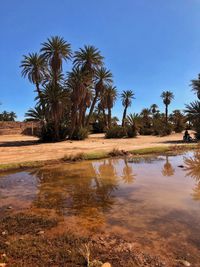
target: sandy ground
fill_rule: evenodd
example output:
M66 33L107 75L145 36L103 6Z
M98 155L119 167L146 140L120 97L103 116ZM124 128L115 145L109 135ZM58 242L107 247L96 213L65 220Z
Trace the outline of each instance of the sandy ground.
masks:
M55 159L59 159L66 155L75 154L82 152L87 153L87 152L104 151L108 152L115 148L120 149L127 150L131 150L150 147L163 146L168 146L176 144L182 141L182 134L173 134L169 136L164 137L146 136L138 136L137 138L127 139L104 139L104 134L94 134L90 135L88 139L83 141L65 141L57 143L53 143L43 144L37 143L37 138L29 136L19 135L0 135L0 164L17 163L32 161L46 160Z

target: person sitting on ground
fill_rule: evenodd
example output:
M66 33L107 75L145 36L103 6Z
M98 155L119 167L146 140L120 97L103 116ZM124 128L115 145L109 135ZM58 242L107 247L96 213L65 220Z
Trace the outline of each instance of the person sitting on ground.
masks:
M189 133L187 129L184 134L183 139L184 141L188 142L192 140L192 138Z

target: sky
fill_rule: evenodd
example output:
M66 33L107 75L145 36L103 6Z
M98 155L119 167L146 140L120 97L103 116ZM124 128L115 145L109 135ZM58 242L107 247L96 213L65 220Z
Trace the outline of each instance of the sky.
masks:
M184 105L194 100L195 96L190 87L191 79L196 78L200 70L200 0L95 0L7 0L0 2L0 103L0 112L4 110L17 112L18 120L24 120L24 114L29 108L34 107L34 86L21 76L20 64L23 55L39 51L42 42L46 41L48 37L58 35L63 37L71 45L74 52L85 45L93 45L99 49L104 57L106 67L112 71L114 78L114 83L117 88L119 96L122 91L132 89L136 96L128 113L140 112L142 108L147 108L155 102L163 112L164 108L160 96L163 90L173 91L175 98L170 107L170 112L174 109L184 109ZM119 97L113 110L113 114L121 118L122 114L122 105ZM70 63L66 63L66 70L70 69Z

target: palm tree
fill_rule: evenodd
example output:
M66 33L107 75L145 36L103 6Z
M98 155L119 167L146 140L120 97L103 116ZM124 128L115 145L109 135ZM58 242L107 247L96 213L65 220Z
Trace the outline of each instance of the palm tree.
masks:
M97 70L95 72L95 95L93 99L92 104L90 108L89 114L87 118L86 126L88 126L95 106L99 96L103 94L106 87L107 86L112 83L112 73L104 67L100 67L102 68L97 68Z
M39 87L42 81L44 80L46 71L47 69L46 61L45 61L44 57L36 53L29 53L28 56L24 55L21 64L22 72L22 76L25 77L27 76L30 82L34 84L35 84L37 93L44 110L44 105L43 101L42 94L40 87Z
M12 111L9 113L9 120L11 121L15 121L15 120L17 117L16 113Z
M62 37L56 36L54 37L48 38L47 41L42 44L43 47L41 49L42 56L47 62L51 68L52 72L54 76L54 83L56 84L57 82L59 73L62 71L62 61L65 60L65 61L71 58L72 53L71 50L71 45L65 41Z
M112 115L111 114L111 110L113 107L117 97L117 92L116 87L110 86L108 86L105 90L104 94L105 104L106 102L106 107L108 110L108 126L110 129L111 125L111 119Z
M44 119L44 113L40 105L36 105L38 106L35 106L35 108L31 108L25 113L25 117L27 117L26 121L41 121L41 123Z
M12 112L4 111L1 113L0 114L0 121L15 121L16 117L17 119L16 113Z
M122 121L122 127L124 127L125 123L126 115L128 107L130 107L132 102L132 99L134 99L134 94L132 90L126 90L128 91L123 91L121 95L122 103L122 104L124 107L124 109Z
M151 110L147 108L146 108L142 109L142 110L140 114L144 119L149 119L149 118L151 114Z
M44 99L48 113L47 117L49 122L53 124L54 128L55 135L53 137L53 141L59 141L60 139L60 127L64 114L65 107L68 99L68 91L63 89L62 85L58 83L56 86L52 83L50 83L46 85L44 90L43 91Z
M141 124L141 120L140 116L136 113L132 113L128 115L126 119L126 123L130 126L136 129L136 131Z
M187 117L192 123L196 132L196 138L199 139L200 139L200 101L195 101L193 102L192 102L188 105L186 105L185 114L186 112Z
M74 55L74 60L73 62L75 67L79 67L82 68L83 71L92 72L94 73L94 70L95 68L103 65L103 58L99 50L93 46L88 45L85 45L84 48L80 48L78 52L77 50Z
M153 116L158 112L158 106L156 104L152 104L150 108L151 112L152 112Z
M169 120L172 122L174 127L173 127L175 132L177 133L181 133L183 131L185 124L185 118L181 111L179 110L174 110L170 116L169 115Z
M85 87L85 79L86 79L81 69L77 67L75 68L73 68L72 71L67 74L67 82L66 82L68 90L71 92L71 130L70 137L72 136L75 129L76 125L78 121L78 111L82 101L85 98L87 91Z
M170 91L164 91L161 95L161 97L165 106L165 114L166 124L168 121L168 107L173 99L174 99L174 94Z
M200 99L200 74L198 74L198 79L195 80L195 79L190 82L192 82L191 87L192 85L192 90L196 92L198 99Z

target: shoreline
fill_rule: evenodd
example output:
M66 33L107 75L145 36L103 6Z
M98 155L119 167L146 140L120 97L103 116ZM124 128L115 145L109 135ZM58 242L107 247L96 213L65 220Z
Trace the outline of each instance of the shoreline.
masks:
M130 156L135 158L142 156L149 156L160 155L168 153L172 153L176 154L182 152L197 149L198 145L197 143L190 143L186 144L176 145L164 146L160 146L140 148L141 149L127 150L113 149L110 151L99 151L84 153L83 152L68 154L63 157L59 159L40 160L32 161L16 162L5 164L0 164L0 173L10 171L25 170L23 169L37 168L55 164L67 163L71 163L79 161L88 160L97 160L101 159L119 157L126 156Z

